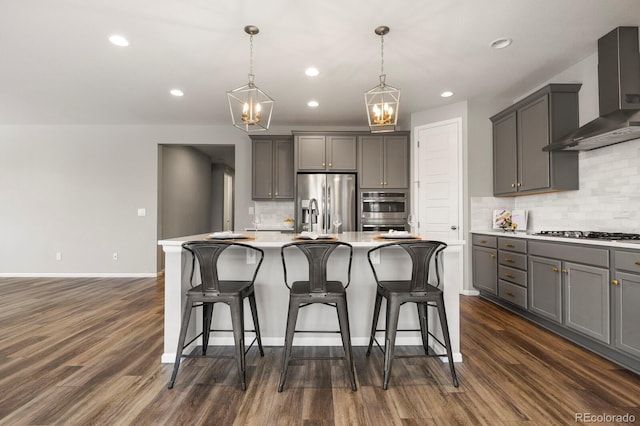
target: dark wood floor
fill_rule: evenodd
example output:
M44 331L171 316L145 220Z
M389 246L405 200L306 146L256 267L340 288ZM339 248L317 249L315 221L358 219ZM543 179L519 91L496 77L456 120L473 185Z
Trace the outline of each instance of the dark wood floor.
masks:
M314 361L292 365L284 393L276 393L281 348L266 348L265 358L259 358L253 348L248 356L248 391L240 391L233 360L189 360L184 363L173 391L166 388L172 366L160 364L163 330L163 280L157 279L0 279L0 424L14 425L29 424L205 424L209 425L356 424L386 425L465 424L573 424L576 413L631 415L640 423L640 377L549 333L479 298L461 296L461 339L464 362L456 365L461 387L452 387L447 366L436 359L396 359L389 391L381 390L381 356L377 353L366 359L362 346L355 349L358 392L351 392L341 361ZM337 348L300 348L307 353L330 354ZM409 346L402 351L412 353L418 350ZM219 348L219 353L229 352L229 348Z

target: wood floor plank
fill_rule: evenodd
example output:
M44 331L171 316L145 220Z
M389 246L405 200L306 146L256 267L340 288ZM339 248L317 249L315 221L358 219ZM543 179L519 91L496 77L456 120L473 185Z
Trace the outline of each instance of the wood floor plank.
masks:
M0 278L0 425L110 424L115 425L233 424L238 425L415 425L469 424L480 425L546 424L572 424L576 413L631 414L640 422L640 377L480 298L461 296L461 348L464 363L455 364L461 387L453 388L448 365L435 358L395 359L388 392L382 389L382 354L376 350L367 358L364 347L354 347L358 391L352 393L344 361L292 361L283 393L277 391L283 348L266 346L264 359L252 347L247 356L247 392L240 390L235 362L229 359L190 359L183 362L174 389L166 389L173 365L159 363L163 347L163 279L91 278ZM340 347L295 347L299 355L332 356L343 354ZM216 355L230 355L234 351L229 346L209 349ZM421 347L398 347L398 353L421 354Z

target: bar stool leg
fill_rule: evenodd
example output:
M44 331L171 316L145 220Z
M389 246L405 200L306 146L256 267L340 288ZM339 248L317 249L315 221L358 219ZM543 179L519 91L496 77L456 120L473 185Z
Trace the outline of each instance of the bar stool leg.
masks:
M452 355L452 350L445 307L444 306L444 299L442 293L438 295L436 302L445 344L447 352L447 356L449 365L454 387L458 387L458 382Z
M183 313L178 343L176 353L172 375L168 385L168 389L172 389L177 376L181 360L185 340L189 322L193 306L192 305L192 300L191 296L187 296Z
M202 350L202 355L206 355L206 350L207 352L208 347L211 325L213 314L214 303L203 302L203 314L202 337L203 341Z
M371 333L370 340L366 354L367 357L370 356L372 346L374 342L376 329L378 323L382 300L382 295L378 292L376 292L376 297L374 306L374 310L371 329Z
M349 324L347 303L346 299L339 299L336 303L340 329L345 355L345 362L348 370L351 383L351 387L352 391L356 391L357 389L355 378L355 370L352 352L352 347L350 339L350 328Z
M244 315L243 302L241 298L234 300L229 303L231 314L233 332L235 344L235 357L241 384L242 391L246 390L245 363L244 327Z
M256 302L255 293L252 292L248 297L250 305L251 312L258 345L260 356L264 358L264 353L262 343L259 324L258 317Z
M418 302L416 303L420 325L421 334L425 355L428 355L430 351L428 344L428 320L427 316L428 314L427 303Z
M400 303L394 298L387 298L386 326L385 335L384 367L383 389L387 390L389 381L394 353L399 313L400 307Z
M294 302L290 297L289 304L289 308L285 338L285 345L283 353L283 360L278 389L278 392L282 392L286 378L289 363L291 358L292 346L292 342L294 335L298 313L299 307L298 302Z

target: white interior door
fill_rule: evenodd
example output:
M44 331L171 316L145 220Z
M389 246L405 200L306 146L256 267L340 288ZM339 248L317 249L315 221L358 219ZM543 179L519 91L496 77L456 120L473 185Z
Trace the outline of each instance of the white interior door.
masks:
M462 122L461 117L417 127L414 130L416 161L414 193L414 213L418 220L418 233L424 237L437 240L458 240L462 234L461 226L462 192L461 182Z

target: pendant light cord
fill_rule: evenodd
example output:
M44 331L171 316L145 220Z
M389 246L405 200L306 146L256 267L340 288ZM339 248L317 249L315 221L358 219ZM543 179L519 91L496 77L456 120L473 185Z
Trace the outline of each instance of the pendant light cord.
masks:
M384 75L384 35L380 35L381 39L381 75Z

